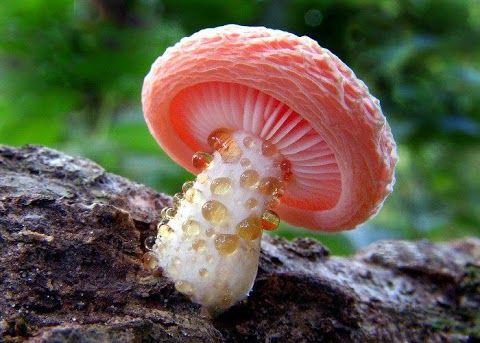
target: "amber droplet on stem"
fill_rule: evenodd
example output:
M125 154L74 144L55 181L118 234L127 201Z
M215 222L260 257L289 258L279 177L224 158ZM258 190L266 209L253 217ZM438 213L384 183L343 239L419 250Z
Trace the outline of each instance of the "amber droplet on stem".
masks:
M174 232L172 228L168 225L167 224L163 224L158 227L158 233L161 237L165 238L169 238L173 236Z
M223 255L229 255L233 253L237 250L239 243L239 238L237 235L227 234L218 234L215 238L215 247L220 254Z
M235 162L242 156L242 151L235 140L232 138L230 130L223 128L219 128L221 129L214 130L209 136L207 140L208 144L214 149L219 152L221 156L223 161L228 163L231 162Z
M209 222L214 225L219 225L223 224L228 221L229 217L228 209L221 202L214 200L206 201L202 207L202 214L205 219Z
M196 252L204 252L206 249L206 244L205 240L202 240L200 239L193 242L192 247L192 249Z
M184 193L178 192L180 193L176 193L173 197L173 202L175 207L179 207L181 203L181 202L184 198Z
M283 195L284 191L284 186L282 181L277 178L273 177L266 177L261 179L258 188L259 192L265 195L271 195L275 196L280 197Z
M276 145L268 141L264 141L262 145L262 154L265 156L269 157L274 155L278 152L277 151Z
M200 171L202 171L209 167L209 166L213 160L213 156L205 152L196 152L192 157L192 163L194 167L195 168Z
M218 195L225 195L231 192L232 188L232 182L230 178L226 177L221 177L215 179L211 182L210 189L213 194Z
M246 240L255 240L261 236L262 224L260 218L256 217L250 217L243 220L237 224L236 228L238 235L242 238Z
M167 220L171 219L175 216L176 212L176 209L168 207L166 207L162 209L161 214L162 219Z
M223 147L223 146L227 141L232 139L230 130L229 130L225 128L220 128L211 132L207 139L207 141L209 145L212 149L217 150L217 151Z
M199 234L201 230L201 226L199 222L195 220L191 219L189 219L185 221L182 226L182 230L187 237L191 237L195 236Z
M194 183L194 181L186 181L182 186L182 192L184 193L189 189L193 187Z
M200 202L202 198L202 194L200 190L197 189L192 187L185 192L185 196L184 198L187 202L192 203L196 203Z
M277 229L278 226L280 222L278 215L274 212L270 210L266 210L262 215L261 221L262 225L262 229L270 231Z
M259 174L256 170L250 169L248 169L243 172L240 177L240 183L241 187L246 188L253 188L257 186L259 179Z

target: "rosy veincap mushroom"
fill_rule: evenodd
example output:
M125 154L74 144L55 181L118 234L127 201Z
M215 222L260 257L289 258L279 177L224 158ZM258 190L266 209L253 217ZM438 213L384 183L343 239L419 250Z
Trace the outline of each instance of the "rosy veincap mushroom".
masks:
M175 282L176 289L211 311L222 311L248 295L257 272L262 230L274 229L278 224L277 214L288 223L315 230L335 231L353 228L376 213L392 189L396 159L395 144L378 102L351 70L334 55L309 38L266 28L228 25L221 27L203 30L183 39L157 59L144 81L142 100L145 117L151 132L162 147L175 161L193 173L199 173L196 180L185 183L183 191L174 197L176 208L164 209L156 240L151 252L166 275Z

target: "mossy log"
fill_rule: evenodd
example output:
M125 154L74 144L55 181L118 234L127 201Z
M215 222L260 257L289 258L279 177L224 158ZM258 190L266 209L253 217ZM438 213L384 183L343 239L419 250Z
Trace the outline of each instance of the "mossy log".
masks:
M30 146L19 148L0 146L0 342L153 342L157 341L178 342L398 342L450 341L469 342L480 340L480 240L472 238L441 244L426 242L380 241L350 257L333 257L319 242L303 238L292 241L267 237L263 239L259 272L253 289L249 297L215 319L202 316L200 308L178 292L168 280L160 276L154 276L143 268L144 239L154 233L160 210L171 203L171 199L147 187L109 173L89 160L70 156L44 147Z

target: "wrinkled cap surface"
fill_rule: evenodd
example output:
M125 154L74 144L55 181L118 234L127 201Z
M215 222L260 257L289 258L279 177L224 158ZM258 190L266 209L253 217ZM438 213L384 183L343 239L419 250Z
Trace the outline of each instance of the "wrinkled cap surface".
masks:
M178 163L192 172L191 158L193 153L200 150L208 151L207 138L212 130L223 127L245 131L274 143L292 165L293 177L277 211L281 218L292 224L316 230L331 231L350 229L377 213L387 195L391 192L394 181L394 169L397 159L395 143L378 101L348 67L329 51L321 47L312 39L262 27L246 27L235 25L202 30L182 40L157 59L145 79L142 94L142 100L145 118L151 132L163 149Z

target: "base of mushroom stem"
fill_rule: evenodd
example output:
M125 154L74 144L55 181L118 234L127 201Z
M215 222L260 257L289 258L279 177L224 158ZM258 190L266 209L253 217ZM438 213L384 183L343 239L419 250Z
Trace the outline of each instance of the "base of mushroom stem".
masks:
M193 155L192 163L200 172L195 181L189 181L184 184L181 192L174 195L174 207L162 209L162 220L159 224L157 238L147 238L146 246L149 250L144 257L145 267L154 270L161 268L166 276L175 282L175 288L206 308L210 313L221 312L247 296L253 284L257 272L262 230L275 230L279 223L279 217L270 209L278 204L285 188L285 160L279 155L274 146L243 132L230 133L226 128L213 131L207 141L214 150L213 154L198 152Z

